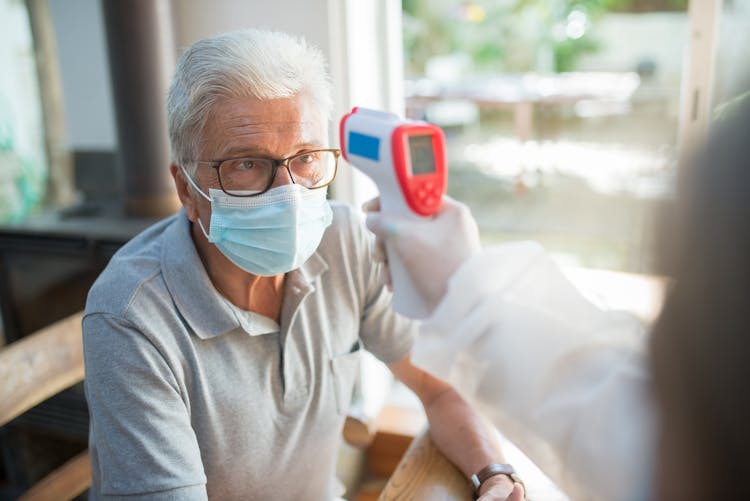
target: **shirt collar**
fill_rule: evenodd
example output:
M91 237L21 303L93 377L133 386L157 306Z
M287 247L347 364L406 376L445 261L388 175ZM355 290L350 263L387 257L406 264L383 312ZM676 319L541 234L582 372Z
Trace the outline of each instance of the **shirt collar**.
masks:
M182 209L174 221L165 232L161 259L165 282L176 307L179 312L199 338L204 339L212 338L240 328L252 336L273 332L271 323L265 321L265 317L256 314L242 315L246 313L233 305L216 290L199 256L191 235L191 223ZM328 269L327 263L317 251L300 268L287 273L286 280L284 301L290 301L298 307L302 298L314 289L313 284L316 278Z

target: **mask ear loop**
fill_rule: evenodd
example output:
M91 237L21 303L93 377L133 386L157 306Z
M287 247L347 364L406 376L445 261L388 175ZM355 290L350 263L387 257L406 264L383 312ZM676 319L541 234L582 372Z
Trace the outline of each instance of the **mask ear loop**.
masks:
M188 181L189 185L198 193L210 202L212 202L211 198L204 193L198 186L182 165L180 165L180 170L181 168L183 174ZM206 239L210 241L208 232L206 232L199 214L198 219L198 224L200 228Z

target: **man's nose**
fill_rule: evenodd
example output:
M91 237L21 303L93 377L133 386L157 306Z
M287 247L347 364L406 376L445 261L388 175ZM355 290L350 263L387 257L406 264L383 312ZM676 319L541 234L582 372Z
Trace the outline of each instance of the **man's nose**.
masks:
M273 182L270 188L286 185L293 184L293 180L288 169L287 164L281 164L277 168Z

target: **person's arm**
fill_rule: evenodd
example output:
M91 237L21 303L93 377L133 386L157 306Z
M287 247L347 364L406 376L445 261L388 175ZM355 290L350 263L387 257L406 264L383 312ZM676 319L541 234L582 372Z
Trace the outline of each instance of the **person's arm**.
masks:
M441 207L434 217L417 220L413 219L405 219L398 215L381 213L379 198L372 199L363 205L363 209L367 214L366 225L377 237L374 258L385 263L386 267L385 277L387 282L391 283L390 271L387 269L386 242L391 245L391 249L398 254L414 285L427 307L432 311L446 293L449 279L464 262L481 250L478 227L467 206L444 195Z
M86 373L85 388L90 417L90 446L93 480L90 492L90 500L116 499L169 501L176 500L207 500L206 479L196 438L191 426L189 413L172 370L158 349L134 326L116 316L98 313L87 315L83 321L84 352Z
M466 402L449 384L411 364L407 356L401 360L388 365L393 374L415 393L423 404L429 423L430 437L442 452L463 472L467 479L491 463L504 463L503 455L493 430ZM501 474L487 479L483 484L480 492L482 500L499 499L523 499L522 487L518 486L513 494L514 483L508 476Z
M572 286L537 243L527 242L507 244L480 251L477 247L478 231L467 207L445 196L442 208L434 218L416 222L377 212L369 212L366 225L376 234L380 247L387 241L400 256L418 289L434 311L424 322L412 352L413 363L448 381L470 401L480 406L498 428L536 462L538 466L574 498L631 499L647 491L653 457L654 417L648 387L648 374L642 328L618 314L597 309ZM368 203L364 210L377 211L377 199Z
M494 423L574 499L634 499L648 491L653 456L654 420L650 396L643 327L631 317L601 310L585 299L571 284L537 243L514 243L483 250L463 264L450 280L447 295L424 324L412 353L414 363L450 381L471 402L478 405Z

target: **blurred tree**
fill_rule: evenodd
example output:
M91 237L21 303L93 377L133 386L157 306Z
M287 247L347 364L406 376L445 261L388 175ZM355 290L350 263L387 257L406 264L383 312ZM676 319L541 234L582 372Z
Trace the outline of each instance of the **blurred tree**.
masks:
M687 0L466 0L459 2L452 0L403 0L404 44L407 76L423 75L428 58L459 52L469 55L476 71L572 71L579 56L599 49L590 26L607 11L634 12L686 9Z
M675 11L685 11L687 8L688 0L610 0L610 9L619 12L652 12Z
M6 98L0 94L0 223L15 222L21 221L34 209L38 207L44 196L47 172L28 158L24 156L17 151L14 139L14 130L11 113Z

